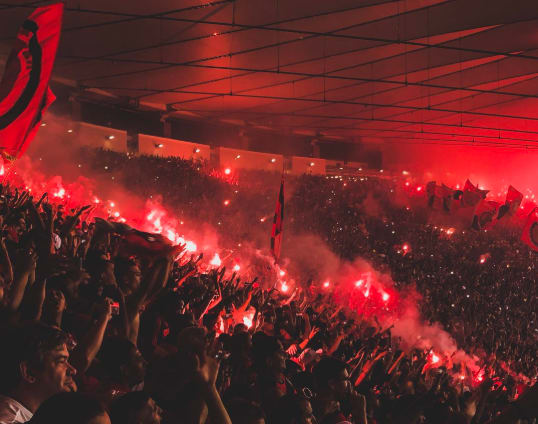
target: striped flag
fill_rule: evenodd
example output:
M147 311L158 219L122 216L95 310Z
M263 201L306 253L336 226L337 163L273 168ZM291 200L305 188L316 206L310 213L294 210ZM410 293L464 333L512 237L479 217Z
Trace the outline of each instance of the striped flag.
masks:
M60 37L63 11L63 3L59 3L37 8L24 22L19 30L15 44L7 61L3 77L0 83L0 152L5 160L10 161L22 155L35 135L44 112L53 101L54 97L49 87L49 82Z
M277 262L280 256L281 247L282 239L282 227L284 215L284 180L282 177L280 188L279 195L277 200L273 222L271 237L271 251L275 259L275 263Z

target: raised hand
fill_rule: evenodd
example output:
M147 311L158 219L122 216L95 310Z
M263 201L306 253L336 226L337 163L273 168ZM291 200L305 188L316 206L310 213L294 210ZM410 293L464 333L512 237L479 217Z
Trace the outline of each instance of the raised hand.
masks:
M294 344L292 344L286 351L290 356L294 356L297 352L297 346Z
M220 365L219 361L215 358L204 353L202 358L195 356L196 369L195 370L195 381L199 384L207 385L211 387L215 386L217 378Z

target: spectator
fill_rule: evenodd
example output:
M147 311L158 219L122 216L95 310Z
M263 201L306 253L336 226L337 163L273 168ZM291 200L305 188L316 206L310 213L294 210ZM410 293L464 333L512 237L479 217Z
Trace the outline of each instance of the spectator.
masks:
M111 424L109 416L104 407L94 398L90 396L77 393L60 393L51 397L42 403L29 423L32 424L75 424Z
M147 393L141 391L139 392L130 392L118 398L112 405L110 412L110 414L113 424L160 424L162 419L162 410Z
M69 364L69 352L68 348L70 341L67 334L57 328L46 325L36 323L10 329L3 339L9 341L10 347L2 350L2 394L0 406L0 423L23 423L29 420L42 403L51 396L61 392L73 392L78 390L73 378L77 371Z

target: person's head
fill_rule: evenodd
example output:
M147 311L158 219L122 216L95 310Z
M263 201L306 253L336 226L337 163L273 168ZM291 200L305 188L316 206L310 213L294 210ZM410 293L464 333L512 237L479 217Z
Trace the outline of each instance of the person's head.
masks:
M79 393L60 393L51 397L42 403L30 421L29 424L93 424L111 424L110 418L102 404L93 397Z
M233 331L233 334L248 333L248 327L243 323L238 323L240 324L236 324Z
M230 344L230 348L232 355L237 357L244 358L250 355L250 353L252 346L252 342L251 335L247 332L241 332L235 334L231 337Z
M54 276L47 281L47 287L50 289L61 290L67 299L77 299L79 296L79 289L81 285L88 280L89 276L86 272L80 269L74 267L63 274Z
M122 290L126 295L136 292L139 289L142 277L142 274L140 268L136 262L132 260L118 259L115 263L115 273L116 279Z
M280 341L275 337L263 335L263 333L252 340L253 344L253 354L254 360L258 368L263 372L275 376L283 372L286 368L286 354Z
M274 412L273 421L282 424L314 424L317 422L314 416L312 407L310 401L302 396L294 395L286 395L278 400L278 402Z
M161 424L162 415L162 410L148 394L144 392L131 392L122 396L113 403L110 410L110 414L113 424Z
M349 380L349 374L345 363L332 357L323 357L314 368L314 374L316 381L317 387L320 392L330 393L337 399L343 399L349 392L351 388Z
M58 328L38 323L33 323L24 326L11 329L10 333L5 340L9 342L9 349L3 349L1 365L3 368L1 381L3 392L17 398L24 398L30 404L37 406L46 399L59 392L65 392L76 391L77 387L72 377L77 371L68 363L69 355L68 347L72 344L69 335Z
M184 329L178 334L177 343L178 349L182 352L188 354L195 354L199 357L203 357L206 352L208 348L208 333L205 327L190 326Z
M100 353L100 357L104 368L107 373L107 377L113 382L118 383L127 384L130 388L142 382L144 379L146 371L146 362L136 346L126 339L120 338L113 338L105 341Z

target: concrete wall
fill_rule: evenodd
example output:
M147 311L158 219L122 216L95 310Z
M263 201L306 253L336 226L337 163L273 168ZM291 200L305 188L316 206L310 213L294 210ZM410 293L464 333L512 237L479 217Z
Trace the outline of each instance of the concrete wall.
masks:
M76 129L77 140L82 144L96 148L103 148L118 152L127 152L127 132L119 130L95 125L82 122L80 122Z
M256 152L238 149L219 147L220 167L224 168L228 167L232 169L252 169L282 172L284 159L283 155L277 155L273 154Z
M346 170L341 174L346 174L352 172L360 167L366 168L365 163L339 161L297 156L285 157L281 155L224 147L212 147L208 145L144 134L138 134L138 153L166 157L180 157L187 160L194 159L200 159L209 161L213 159L213 166L222 168L260 170L282 172L285 163L287 163L286 173L300 175L305 173L320 175L331 174ZM100 147L119 152L127 152L127 132L81 122L78 127L77 132L82 143L94 147ZM339 170L340 164L344 170Z
M209 160L210 156L210 146L178 140L153 136L143 134L139 134L139 153L141 154L154 155L164 157L172 156L175 157L180 157L184 159L198 159Z

